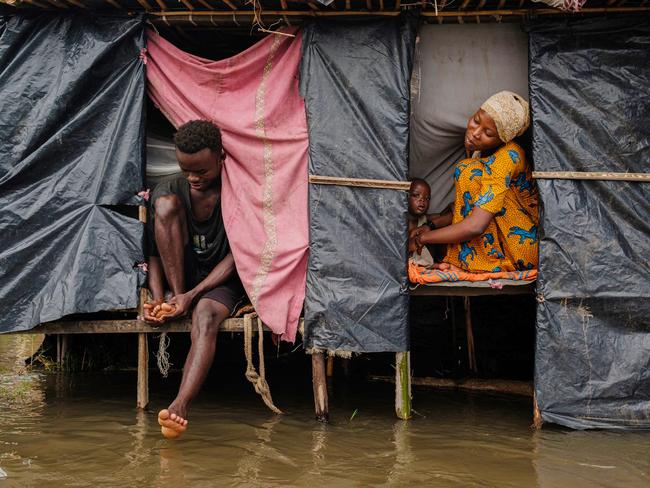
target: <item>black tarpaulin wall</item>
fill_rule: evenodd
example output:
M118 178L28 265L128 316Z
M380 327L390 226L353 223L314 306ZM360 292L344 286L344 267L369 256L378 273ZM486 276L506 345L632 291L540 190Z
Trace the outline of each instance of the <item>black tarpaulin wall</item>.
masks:
M11 16L0 19L0 304L0 332L24 330L71 313L134 307L137 303L137 287L141 277L133 266L142 260L142 223L113 211L109 206L135 203L143 184L144 118L144 68L139 56L144 44L143 19L70 15L40 14L31 16Z
M416 30L413 17L407 16L394 19L362 22L316 21L308 24L303 31L303 54L301 68L301 91L305 98L310 142L310 174L315 175L403 181L407 179L408 160L409 84ZM358 352L403 351L408 349L408 300L406 269L406 226L407 194L403 191L310 184L310 250L305 307L305 348Z
M542 207L537 327L535 389L542 419L574 428L650 428L650 185L646 183L538 179ZM536 171L604 171L649 173L650 162L650 19L644 16L633 18L610 18L542 23L530 26L530 94L533 122L533 153Z

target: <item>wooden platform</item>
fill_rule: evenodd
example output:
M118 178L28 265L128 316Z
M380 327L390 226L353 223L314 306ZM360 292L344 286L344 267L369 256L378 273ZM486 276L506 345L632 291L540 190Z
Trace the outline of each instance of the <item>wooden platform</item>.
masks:
M157 327L153 327L146 322L135 319L121 319L119 320L102 320L56 321L42 324L32 329L19 332L32 334L41 333L53 335L70 334L125 333L161 333L190 332L191 320L187 319L176 321ZM229 318L224 321L219 328L219 332L243 333L244 329L244 318ZM263 330L271 332L265 325Z
M60 362L65 357L67 346L67 334L138 334L138 363L137 404L138 408L146 408L149 399L148 384L149 355L147 334L174 333L185 333L190 331L192 321L188 318L155 327L139 319L87 320L61 320L42 324L32 329L15 333L42 333L57 336L57 357ZM471 282L463 281L414 286L410 290L411 296L443 296L464 298L465 321L468 344L468 358L471 371L476 369L470 303L470 297L488 295L513 295L534 294L536 283L527 281L499 280L502 289L493 288L486 282ZM395 353L395 412L398 417L405 420L411 418L411 386L410 351ZM324 353L314 353L312 357L312 369L316 415L319 420L326 421L329 417L326 379L331 373L333 357L326 358ZM221 324L219 332L244 333L244 318L229 318ZM303 330L304 324L301 319L300 330ZM271 332L265 325L264 332ZM252 333L257 333L255 326Z

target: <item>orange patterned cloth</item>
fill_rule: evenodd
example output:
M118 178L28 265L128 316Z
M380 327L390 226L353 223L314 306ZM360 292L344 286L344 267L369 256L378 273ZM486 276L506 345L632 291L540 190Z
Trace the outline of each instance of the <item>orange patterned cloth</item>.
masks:
M538 263L538 193L522 148L514 142L509 142L501 147L491 156L484 158L471 158L460 161L456 166L454 175L456 196L452 224L458 223L470 215L474 208L479 207L493 214L494 217L481 235L469 241L448 245L446 256L443 261L463 270L475 273L493 273L536 270Z
M409 259L408 270L409 279L412 283L423 284L429 284L445 282L468 281L472 282L503 279L522 281L534 281L537 277L537 270L535 269L520 271L485 272L481 273L468 272L452 266L447 270L432 269L419 266Z

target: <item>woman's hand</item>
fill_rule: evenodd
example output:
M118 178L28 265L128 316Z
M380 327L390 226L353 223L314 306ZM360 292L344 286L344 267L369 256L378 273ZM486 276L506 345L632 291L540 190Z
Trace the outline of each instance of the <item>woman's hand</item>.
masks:
M418 255L420 255L424 246L424 244L422 243L420 238L423 233L419 233L421 234L414 234L412 238L411 236L409 239L409 244L408 249L410 254L417 252Z
M409 233L409 238L415 237L425 232L430 230L431 229L427 225L423 225L412 229Z

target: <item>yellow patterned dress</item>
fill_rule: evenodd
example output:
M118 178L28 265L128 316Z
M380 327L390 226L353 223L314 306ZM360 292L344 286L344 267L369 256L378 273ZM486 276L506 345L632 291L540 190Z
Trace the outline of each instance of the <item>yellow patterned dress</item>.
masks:
M468 158L457 163L454 174L456 199L454 205L453 224L457 223L469 216L475 207L479 207L493 214L494 217L481 236L459 244L449 244L444 261L468 271L477 272L520 271L538 268L538 193L522 149L517 143L509 142L497 150L493 155L483 158Z

